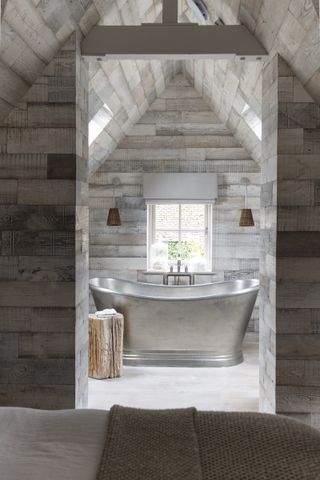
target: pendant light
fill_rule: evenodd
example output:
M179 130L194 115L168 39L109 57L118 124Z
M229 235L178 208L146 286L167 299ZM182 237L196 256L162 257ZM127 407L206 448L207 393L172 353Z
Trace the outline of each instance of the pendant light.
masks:
M253 217L252 210L247 207L247 187L250 182L248 178L242 178L240 181L241 184L245 186L245 208L241 210L241 214L239 224L239 226L244 227L252 227L255 225Z
M106 225L111 226L120 226L121 224L121 219L119 210L117 207L113 207L109 209ZM113 197L115 200L115 189L120 183L120 181L118 177L114 178L112 182L113 186Z
M107 221L107 225L110 226L119 226L121 225L121 221L119 209L117 208L110 208L108 214Z

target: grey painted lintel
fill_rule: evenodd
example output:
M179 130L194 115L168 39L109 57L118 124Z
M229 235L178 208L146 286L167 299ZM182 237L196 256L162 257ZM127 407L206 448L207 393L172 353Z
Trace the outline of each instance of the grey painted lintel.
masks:
M249 31L244 25L213 26L209 25L202 26L191 24L146 24L141 26L94 26L82 43L82 55L90 59L96 60L96 57L137 58L162 58L169 59L212 58L229 58L237 55L243 57L254 60L267 57L268 53L260 43Z

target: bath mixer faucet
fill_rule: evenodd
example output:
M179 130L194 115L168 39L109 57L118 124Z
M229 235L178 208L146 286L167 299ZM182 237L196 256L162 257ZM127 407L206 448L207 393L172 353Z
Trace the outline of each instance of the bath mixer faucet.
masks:
M180 277L184 277L189 279L189 285L194 285L195 283L195 275L191 273L186 272L182 272L179 270L176 272L168 272L163 274L163 285L169 285L169 277L173 277L174 279L174 285L179 285L180 283Z

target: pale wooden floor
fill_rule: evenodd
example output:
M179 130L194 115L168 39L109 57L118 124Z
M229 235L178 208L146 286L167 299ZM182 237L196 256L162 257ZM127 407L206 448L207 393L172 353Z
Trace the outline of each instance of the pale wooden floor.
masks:
M194 406L201 410L258 411L258 342L251 339L244 346L245 361L238 366L225 368L171 368L137 367L125 367L123 377L117 379L101 380L89 379L89 408L108 409L114 404L143 408L178 408Z

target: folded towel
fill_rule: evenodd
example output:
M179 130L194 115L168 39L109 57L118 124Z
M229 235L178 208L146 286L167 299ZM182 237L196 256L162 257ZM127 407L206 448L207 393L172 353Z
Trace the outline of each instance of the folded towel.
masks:
M116 315L117 313L117 311L113 308L109 308L111 309L105 309L100 311L96 311L95 314L98 318L106 317L110 315Z

